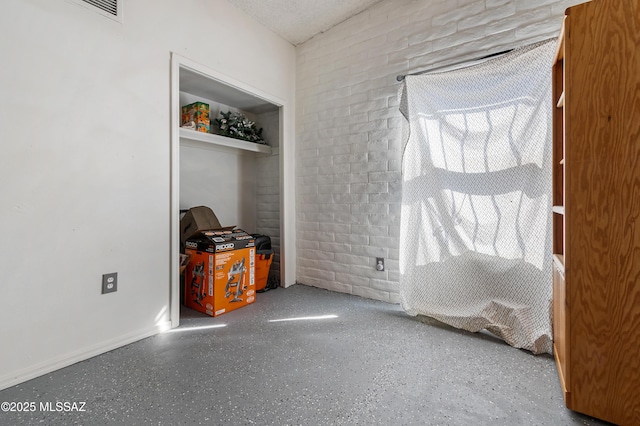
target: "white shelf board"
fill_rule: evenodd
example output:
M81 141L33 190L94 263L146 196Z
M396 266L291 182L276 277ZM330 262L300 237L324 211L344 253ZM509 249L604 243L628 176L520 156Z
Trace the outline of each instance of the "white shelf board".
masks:
M179 133L180 139L183 140L193 141L216 146L221 146L240 150L267 154L271 154L272 151L270 146L231 138L219 135L195 131L190 129L179 128Z
M279 106L254 93L249 92L231 84L222 82L212 76L206 75L201 72L182 66L180 69L180 91L206 98L245 111L257 114L267 112L279 110Z
M553 257L553 261L557 266L560 272L563 274L565 273L564 259L564 255L560 254L554 254Z

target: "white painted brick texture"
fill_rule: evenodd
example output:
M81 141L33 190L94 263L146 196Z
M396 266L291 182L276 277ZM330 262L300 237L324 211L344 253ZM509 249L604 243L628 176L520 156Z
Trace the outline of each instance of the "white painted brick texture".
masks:
M298 282L331 290L398 303L399 264L398 257L401 199L402 118L398 110L398 95L401 84L396 81L396 75L478 57L557 36L565 9L584 1L558 0L385 0L297 47L297 117L296 177ZM375 257L384 257L386 269L382 273L375 270ZM266 216L263 223L270 224Z
M256 216L257 220L256 232L261 234L270 236L274 254L270 270L270 279L274 279L279 282L280 278L280 207L279 168L279 151L275 147L273 155L257 157L256 162L256 170L258 177L257 183Z

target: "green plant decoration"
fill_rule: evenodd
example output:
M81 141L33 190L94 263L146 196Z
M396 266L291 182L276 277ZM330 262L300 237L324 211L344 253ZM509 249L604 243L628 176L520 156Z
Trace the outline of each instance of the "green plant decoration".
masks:
M221 135L229 137L257 143L266 144L261 135L263 130L262 128L257 129L255 122L251 121L241 113L238 113L229 111L225 113L220 112L221 118L214 119L214 125L218 128Z

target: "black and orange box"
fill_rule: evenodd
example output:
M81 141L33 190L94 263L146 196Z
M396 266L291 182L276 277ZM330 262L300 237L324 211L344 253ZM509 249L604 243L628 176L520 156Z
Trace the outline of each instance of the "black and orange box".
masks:
M200 132L209 133L210 129L210 109L209 104L201 102L195 102L182 107L182 126L187 125L193 122L196 126L195 130Z
M254 237L240 229L222 229L202 232L198 235L188 239L185 244L185 253L191 257L185 272L184 305L190 308L212 316L217 316L245 306L254 302L256 297L255 278L255 255L256 251Z

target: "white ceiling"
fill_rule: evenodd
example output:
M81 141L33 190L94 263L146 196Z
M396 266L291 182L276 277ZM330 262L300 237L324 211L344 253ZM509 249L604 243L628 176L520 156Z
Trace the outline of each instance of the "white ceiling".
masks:
M372 5L383 0L227 0L232 4L239 8L294 45L303 43L317 34L321 33L355 15L365 10Z

